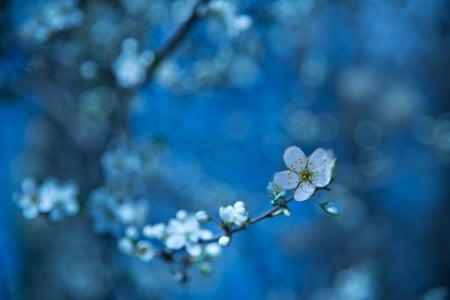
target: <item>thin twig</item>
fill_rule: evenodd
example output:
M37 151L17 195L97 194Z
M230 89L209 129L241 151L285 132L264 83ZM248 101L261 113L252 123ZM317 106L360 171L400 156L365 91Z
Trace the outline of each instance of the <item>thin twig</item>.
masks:
M119 128L124 137L129 135L128 119L127 117L131 98L144 83L149 81L152 77L154 72L161 63L176 50L180 43L185 37L191 28L199 18L198 9L203 5L207 4L210 0L198 0L193 7L191 12L187 19L176 29L174 33L161 48L161 49L155 52L155 56L153 62L146 68L146 78L141 85L137 85L133 90L122 90L119 96L119 101L117 109L117 117L119 124Z
M260 215L256 217L249 220L249 221L242 225L238 227L230 229L225 228L221 228L225 231L222 233L218 234L210 239L202 240L201 239L200 243L205 244L215 242L219 240L223 235L231 236L235 233L243 230L248 228L249 226L259 222L265 219L277 216L276 212L277 212L281 209L285 209L287 208L286 204L292 200L293 196L293 193L291 196L284 201L284 203L280 204L277 205L268 211L263 213Z
M155 53L155 58L152 62L147 69L147 80L152 76L154 71L160 64L165 59L172 54L179 44L185 37L191 28L199 18L198 9L203 5L207 4L211 0L198 0L194 6L190 14L186 20L178 27L174 34L169 38L167 42L160 50Z

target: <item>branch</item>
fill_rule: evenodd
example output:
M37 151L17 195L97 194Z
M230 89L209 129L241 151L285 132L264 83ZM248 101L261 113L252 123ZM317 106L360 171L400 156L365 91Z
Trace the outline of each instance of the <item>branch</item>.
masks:
M197 11L202 5L206 4L211 0L198 0L194 6L188 18L184 21L167 42L160 50L155 53L155 58L152 63L148 66L147 71L147 80L152 76L154 71L160 64L165 59L172 54L179 44L185 37L189 31L189 30L196 22L199 18Z
M292 200L293 196L293 194L291 194L289 198L288 198L282 203L277 205L268 211L252 219L251 219L244 224L238 227L236 227L232 229L225 227L221 226L222 229L224 229L224 233L221 233L215 236L210 239L205 240L201 240L200 243L204 244L208 243L217 242L220 238L221 237L225 235L230 237L235 233L244 230L250 226L263 220L269 218L276 216L277 216L276 212L277 212L281 209L285 209L287 208L286 204Z
M176 29L174 33L162 47L161 49L155 52L155 56L153 62L146 68L146 78L141 85L137 85L134 89L128 90L122 90L119 99L119 104L117 110L117 117L120 129L124 136L129 136L129 131L127 117L129 107L129 103L132 96L142 85L144 83L150 80L158 66L169 56L174 52L180 43L185 37L191 28L199 18L197 11L203 5L207 4L210 0L198 0L194 6L188 18Z

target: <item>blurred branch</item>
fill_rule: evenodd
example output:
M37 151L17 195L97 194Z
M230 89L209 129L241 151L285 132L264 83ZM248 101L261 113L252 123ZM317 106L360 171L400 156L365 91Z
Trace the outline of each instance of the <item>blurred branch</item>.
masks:
M182 40L185 38L189 31L199 18L198 10L203 5L207 4L210 0L198 0L193 7L190 14L184 22L176 29L174 33L167 41L160 50L156 51L154 60L148 67L146 70L146 78L143 82L149 81L152 77L154 72L162 62L176 50ZM127 116L131 98L141 86L137 86L136 88L129 91L123 91L119 97L119 104L117 110L117 117L120 130L126 138L129 136L129 129L127 120Z
M147 79L151 78L154 71L160 64L163 61L174 52L179 44L185 37L189 31L191 27L195 24L199 17L198 11L201 6L206 4L211 0L198 0L194 6L190 14L186 20L180 25L174 33L168 40L164 46L155 54L155 58L152 62L147 69Z

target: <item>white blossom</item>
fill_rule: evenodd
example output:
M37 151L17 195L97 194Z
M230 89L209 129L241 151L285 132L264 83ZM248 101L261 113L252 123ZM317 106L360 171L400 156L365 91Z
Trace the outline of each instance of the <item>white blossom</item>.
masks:
M146 225L143 229L143 235L148 238L161 239L162 239L165 233L166 226L162 223L157 223L159 224L151 225Z
M195 215L195 216L200 223L205 223L209 221L210 219L209 215L204 211L198 211Z
M154 257L156 253L152 245L149 241L141 240L136 243L135 254L137 257L144 261L150 261Z
M51 220L60 220L66 215L71 216L77 214L79 210L79 204L76 198L78 191L77 186L73 183L58 184L55 180L47 179L41 186L39 192L39 210L42 212L48 213Z
M23 34L27 37L39 43L45 42L54 34L58 32L76 27L80 25L84 18L84 13L77 6L79 1L71 0L61 0L57 1L51 1L44 5L41 11L33 18L26 22L22 30Z
M28 219L32 219L36 218L39 214L38 203L39 200L38 195L38 187L35 180L32 178L26 178L22 181L21 188L21 193L15 193L13 197L14 200L22 211L23 216Z
M220 207L219 210L219 214L222 221L227 224L233 224L237 226L242 226L248 219L248 212L246 208L244 203L241 201L237 201L232 207L231 205L224 207Z
M122 176L136 173L140 170L141 161L140 157L135 152L131 151L125 147L118 147L106 152L101 159L104 175L109 179L116 179Z
M90 198L89 208L90 214L93 220L94 227L94 231L99 234L103 234L110 233L116 235L120 234L121 224L117 211L119 204L117 198L112 195L110 191L104 188L100 188L91 193Z
M210 256L211 257L216 257L220 254L221 250L221 247L216 243L211 243L206 245L204 250L206 255Z
M78 189L74 183L69 183L59 184L55 179L47 179L39 188L33 178L26 178L22 183L22 192L14 196L15 200L22 211L25 218L32 219L36 217L40 214L45 214L53 221L60 220L65 216L72 216L78 213L79 209L79 204L77 199Z
M309 157L306 157L304 153L299 147L291 146L284 151L283 159L286 165L290 170L275 173L274 176L273 182L283 189L288 190L296 189L294 196L294 199L298 201L304 201L311 197L317 188L325 187L330 183L332 174L332 163L333 163L325 150L321 148L316 149Z
M189 255L193 256L197 256L201 254L202 248L198 241L210 239L213 235L209 230L201 228L199 223L194 215L190 215L183 211L178 211L176 218L170 220L166 228L166 233L167 237L164 242L167 248L174 250L181 250L184 246Z
M250 16L242 14L238 15L236 12L236 8L234 4L230 2L220 0L211 1L208 5L208 12L214 15L218 15L221 19L229 36L234 37L238 35L242 32L246 30L251 26L253 22Z
M139 232L137 227L135 226L130 226L126 228L125 233L126 236L132 239L137 239L139 236Z
M118 244L118 249L124 254L128 255L132 255L134 247L133 242L130 238L126 237L119 239Z
M143 240L137 241L131 237L125 237L118 240L118 249L124 254L139 258L143 261L147 262L151 260L155 256L156 252L153 246L149 241Z
M112 234L118 236L130 225L142 225L144 219L145 219L147 208L147 203L143 200L138 201L135 199L121 195L113 190L101 187L91 193L89 201L89 208L90 214L94 222L94 229L97 234Z
M145 80L147 67L151 64L154 58L153 53L149 52L144 52L141 54L137 54L137 41L131 38L127 38L122 44L122 51L121 53L114 62L112 67L118 84L122 87L126 88L130 88L135 86L141 83Z

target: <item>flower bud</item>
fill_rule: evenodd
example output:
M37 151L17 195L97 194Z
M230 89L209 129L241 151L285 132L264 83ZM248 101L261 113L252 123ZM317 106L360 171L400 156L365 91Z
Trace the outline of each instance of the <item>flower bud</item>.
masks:
M206 223L210 220L210 216L204 211L198 211L195 215L196 218L198 222L202 223Z
M223 235L225 236L220 237L218 241L218 244L223 247L225 247L229 246L230 242L231 242L231 238L229 236Z
M139 235L138 229L134 226L130 226L126 228L125 233L126 237L130 238L131 239L137 239Z
M133 242L128 238L123 238L118 241L118 249L123 253L129 255L131 254L134 248Z
M339 208L337 203L332 201L328 201L320 205L323 210L327 213L333 216L337 216L339 213Z
M205 262L198 264L198 267L201 272L205 275L209 275L211 273L212 269L211 265L208 263Z

